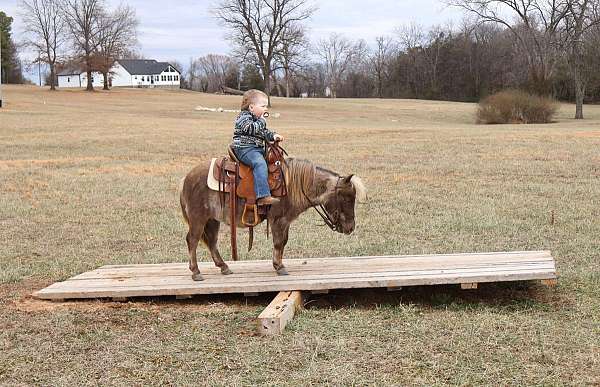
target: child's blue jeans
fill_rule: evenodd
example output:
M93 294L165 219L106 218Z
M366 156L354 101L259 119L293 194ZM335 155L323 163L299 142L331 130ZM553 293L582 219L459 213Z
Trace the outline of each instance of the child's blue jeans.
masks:
M254 186L256 197L257 199L271 195L270 189L268 183L268 171L266 162L264 158L264 149L259 147L250 146L246 147L240 147L234 148L235 153L239 160L252 168L254 179Z

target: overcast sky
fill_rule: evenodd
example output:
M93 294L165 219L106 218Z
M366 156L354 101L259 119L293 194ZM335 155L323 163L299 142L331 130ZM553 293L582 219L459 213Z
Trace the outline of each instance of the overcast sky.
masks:
M139 30L139 48L146 57L162 61L176 59L186 66L190 57L197 57L212 53L225 54L230 53L230 47L224 36L224 30L211 15L210 10L217 3L212 0L193 1L189 0L166 1L148 0L107 0L108 6L115 7L122 2L135 8L140 21ZM395 28L404 24L417 23L426 27L437 24L445 24L452 21L457 24L462 16L461 11L448 7L440 0L381 0L368 2L363 0L324 0L312 2L319 8L307 23L311 40L316 40L327 36L333 32L341 33L352 39L365 39L369 44L373 44L375 37L383 35L392 35ZM18 0L0 0L0 9L15 19L13 23L13 38L18 41L22 26L18 13Z

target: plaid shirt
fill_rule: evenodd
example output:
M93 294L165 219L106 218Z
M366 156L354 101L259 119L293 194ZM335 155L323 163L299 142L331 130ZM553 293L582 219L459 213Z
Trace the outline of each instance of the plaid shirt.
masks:
M274 137L276 133L266 128L267 124L265 118L257 118L249 111L243 110L236 118L232 145L235 147L244 147L251 146L264 147L266 141L274 141Z

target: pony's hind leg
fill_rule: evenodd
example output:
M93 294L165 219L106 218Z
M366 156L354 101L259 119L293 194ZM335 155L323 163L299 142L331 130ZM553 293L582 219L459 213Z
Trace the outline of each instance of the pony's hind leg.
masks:
M220 222L210 218L204 228L202 239L209 249L212 258L216 266L220 268L222 274L227 275L233 273L229 268L220 255L217 245L218 243L218 235L220 226Z
M204 224L201 225L195 224L190 226L186 238L190 260L189 263L189 268L192 272L192 279L195 281L202 281L203 279L198 267L197 258L197 247L204 229Z

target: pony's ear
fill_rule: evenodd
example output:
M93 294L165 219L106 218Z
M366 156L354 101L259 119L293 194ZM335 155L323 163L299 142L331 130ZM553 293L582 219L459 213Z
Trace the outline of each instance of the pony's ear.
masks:
M355 175L351 174L349 175L343 179L343 183L347 184L351 184L352 177Z

